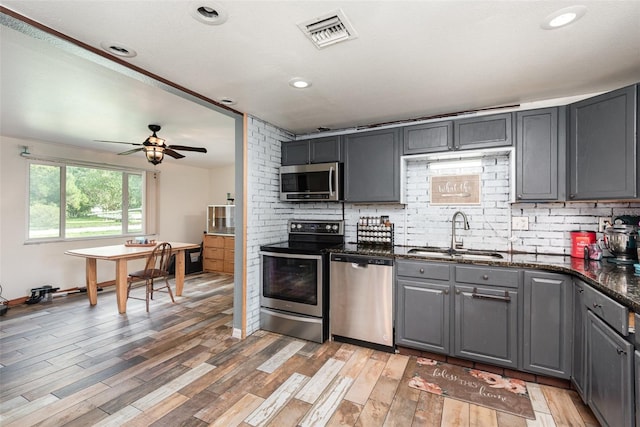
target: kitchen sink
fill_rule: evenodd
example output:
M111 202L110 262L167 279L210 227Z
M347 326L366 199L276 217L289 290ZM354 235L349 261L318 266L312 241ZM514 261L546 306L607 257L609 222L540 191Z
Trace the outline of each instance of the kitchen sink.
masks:
M413 248L408 251L408 254L422 256L432 258L436 258L452 260L460 259L463 260L470 260L487 261L503 259L502 255L495 252L475 250L461 250L451 251L447 249L429 248Z

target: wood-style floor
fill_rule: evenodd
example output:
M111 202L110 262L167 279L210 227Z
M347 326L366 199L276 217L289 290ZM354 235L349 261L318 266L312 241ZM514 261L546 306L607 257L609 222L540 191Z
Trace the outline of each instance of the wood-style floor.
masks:
M320 345L260 330L243 341L231 337L233 276L218 274L199 274L186 277L184 295L171 304L166 294L158 294L146 314L143 301L128 300L127 315L118 315L114 291L108 290L98 293L98 306L90 307L86 295L78 294L54 298L53 302L11 308L0 322L0 426L11 426L233 426L237 425L300 426L342 425L377 426L597 426L595 419L573 391L533 384L529 388L537 418L533 421L478 406L416 390L407 386L409 358L336 342Z

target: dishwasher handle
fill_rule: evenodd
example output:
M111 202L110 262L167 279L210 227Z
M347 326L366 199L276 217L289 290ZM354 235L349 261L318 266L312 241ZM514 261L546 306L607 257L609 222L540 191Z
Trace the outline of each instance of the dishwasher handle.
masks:
M335 254L331 254L331 262L336 262L349 263L355 265L361 266L363 268L368 265L389 266L393 266L393 259L389 258L374 256L353 255L347 254Z

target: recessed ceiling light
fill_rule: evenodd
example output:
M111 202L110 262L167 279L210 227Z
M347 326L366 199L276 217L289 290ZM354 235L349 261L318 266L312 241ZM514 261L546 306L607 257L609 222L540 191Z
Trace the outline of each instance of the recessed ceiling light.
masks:
M300 78L294 78L289 81L289 85L295 88L301 89L310 87L312 85L310 81Z
M586 13L586 7L582 5L575 6L572 6L560 9L549 15L545 18L541 25L542 29L555 29L563 27L578 20L580 18Z
M122 57L134 57L137 55L136 51L120 43L114 42L102 42L101 47L106 51L114 55Z
M219 25L227 21L228 15L227 13L220 4L213 2L208 2L205 4L196 3L191 5L191 15L200 22L210 25Z
M230 106L230 105L234 105L237 103L236 100L233 99L228 97L222 97L217 100L222 104Z

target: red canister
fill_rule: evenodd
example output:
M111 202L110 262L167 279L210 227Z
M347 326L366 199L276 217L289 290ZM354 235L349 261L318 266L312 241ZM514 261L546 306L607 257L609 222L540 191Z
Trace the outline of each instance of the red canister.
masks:
M570 231L571 239L571 256L578 258L584 258L584 248L588 245L596 242L596 233L591 231Z

